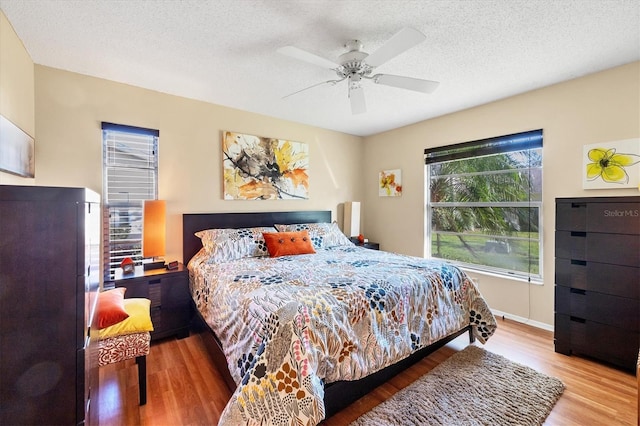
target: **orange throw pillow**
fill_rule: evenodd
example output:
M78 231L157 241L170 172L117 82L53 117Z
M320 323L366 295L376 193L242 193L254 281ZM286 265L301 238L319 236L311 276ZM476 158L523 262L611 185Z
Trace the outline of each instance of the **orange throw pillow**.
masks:
M96 312L98 325L98 329L102 329L113 325L127 319L129 315L124 308L124 296L126 289L125 287L120 287L102 292L99 294Z
M263 234L270 257L276 257L289 255L310 254L315 253L312 243L307 230L295 232L286 232L264 233Z

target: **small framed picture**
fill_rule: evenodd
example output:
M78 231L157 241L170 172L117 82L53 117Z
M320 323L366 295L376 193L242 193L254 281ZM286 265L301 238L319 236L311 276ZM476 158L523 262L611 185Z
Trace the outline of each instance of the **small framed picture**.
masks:
M379 196L384 197L396 197L402 195L402 174L401 169L393 169L391 170L384 170L379 173Z
M640 186L640 138L606 142L583 146L583 189L603 189L634 188Z

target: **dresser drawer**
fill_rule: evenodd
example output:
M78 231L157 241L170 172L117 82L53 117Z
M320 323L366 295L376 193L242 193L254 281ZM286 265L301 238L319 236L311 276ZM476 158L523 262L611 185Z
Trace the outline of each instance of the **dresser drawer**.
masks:
M618 265L637 266L640 262L640 236L636 235L617 234L590 233L578 231L556 231L556 257L584 261L596 261L600 263L604 263Z
M640 235L640 202L620 202L618 203L589 203L587 207L587 223L586 232L622 234L631 234L636 236Z
M587 242L586 240L587 236L586 232L578 231L555 231L555 237L556 241L555 248L555 256L561 258L586 261L586 250Z
M556 208L556 230L571 231L580 231L585 232L587 228L587 202L576 201L574 202L565 202L557 203Z
M595 262L556 258L555 265L555 281L556 285L591 291L629 298L638 300L640 297L640 267L635 267L606 264Z
M636 266L640 265L640 235L614 234L588 233L587 236L586 260L617 265Z
M555 309L556 313L565 315L576 318L578 320L586 320L613 326L637 333L640 330L639 325L638 300L615 296L589 291L560 286L555 286Z
M613 233L640 235L640 202L635 201L623 202L589 202L586 200L574 200L558 202L556 208L556 229L566 231Z
M557 352L568 354L575 353L586 355L606 361L632 371L635 367L638 354L638 348L640 344L640 338L638 333L608 325L600 324L592 321L576 319L564 314L555 314L555 347Z

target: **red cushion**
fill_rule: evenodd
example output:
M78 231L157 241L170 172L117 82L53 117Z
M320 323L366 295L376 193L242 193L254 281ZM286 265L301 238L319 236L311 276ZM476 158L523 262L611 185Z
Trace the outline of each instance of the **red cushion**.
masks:
M128 318L129 314L124 310L124 296L126 289L125 287L121 287L102 292L99 294L96 312L97 318L98 329L102 329L118 323Z
M264 233L263 234L270 257L275 257L288 255L311 254L315 253L312 243L307 230L295 232L286 232Z

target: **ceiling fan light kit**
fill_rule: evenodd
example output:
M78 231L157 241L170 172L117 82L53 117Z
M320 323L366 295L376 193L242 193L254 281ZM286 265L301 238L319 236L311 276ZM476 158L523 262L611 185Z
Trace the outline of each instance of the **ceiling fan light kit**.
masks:
M396 34L377 50L370 55L362 51L363 45L360 40L352 40L344 44L347 52L339 56L337 63L293 46L286 46L276 50L281 54L334 71L339 79L321 82L289 94L285 98L320 85L327 84L334 85L344 80L348 80L348 94L353 114L360 114L366 112L366 105L362 83L362 79L370 80L375 83L424 93L431 93L438 87L439 83L435 81L387 74L376 74L371 76L374 69L414 46L424 41L427 36L412 28L404 28Z

